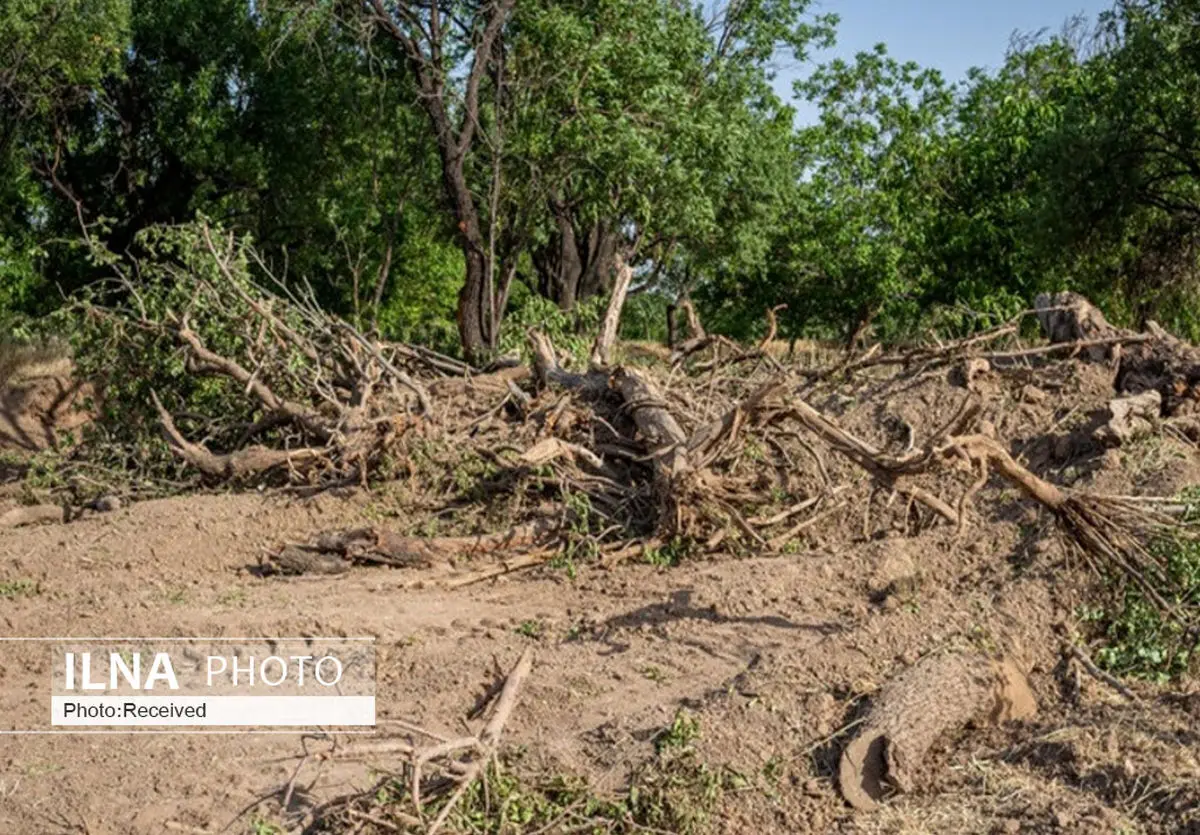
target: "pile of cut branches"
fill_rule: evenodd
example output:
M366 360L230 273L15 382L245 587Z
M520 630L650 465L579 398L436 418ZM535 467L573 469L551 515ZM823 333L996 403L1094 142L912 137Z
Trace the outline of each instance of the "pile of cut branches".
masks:
M1116 385L1159 386L1167 394L1200 378L1195 350L1153 329L1144 335L1114 329L1084 300L1070 296L1039 298L1036 313L1051 342L1021 344L1021 319L953 343L933 342L888 353L876 346L818 369L787 364L764 350L770 339L750 348L707 334L689 306L689 337L662 365L634 368L612 363L621 294L615 294L585 371L566 370L549 339L534 330L528 334L530 365L481 371L421 348L383 341L326 312L305 284L275 279L247 244L200 223L146 246L156 255L137 277L119 271L117 303L88 308L88 316L106 325L111 353L158 358L130 379L130 400L150 404L167 448L179 462L211 483L275 481L315 488L403 477L450 529L445 537L380 527L331 532L313 542L285 545L266 566L281 573L342 571L355 563L469 569L454 582L474 581L535 564L578 546L609 562L673 543L709 550L780 552L826 527L887 526L905 533L940 523L965 529L976 497L996 476L1054 513L1068 537L1098 572L1135 584L1160 608L1190 621L1195 608L1147 543L1178 530L1179 522L1144 503L1067 490L1033 473L989 421L1002 410L979 380L1017 381L1073 356L1115 364ZM892 398L931 379L952 380L962 395L938 404L921 430L888 411ZM838 421L848 402L875 404L876 420L856 433ZM502 557L480 571L479 556ZM775 310L769 310L767 335L775 333Z

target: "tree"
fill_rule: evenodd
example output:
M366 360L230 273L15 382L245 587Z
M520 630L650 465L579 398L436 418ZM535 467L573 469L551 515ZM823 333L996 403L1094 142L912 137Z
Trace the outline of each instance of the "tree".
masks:
M484 235L480 209L468 178L468 163L478 148L483 88L492 67L499 75L504 47L502 37L515 0L484 0L477 2L384 3L380 0L364 0L359 7L360 17L399 47L417 88L420 102L428 117L440 159L443 188L454 216L465 264L465 278L459 296L457 319L464 354L471 359L480 357L496 344L500 311L497 301L506 294L497 292L493 256ZM460 68L465 72L460 86L451 80Z
M104 77L119 70L130 19L129 0L66 0L54 4L38 0L9 0L0 10L0 55L4 56L0 71L0 315L14 309L45 307L35 292L43 282L39 267L49 242L60 230L55 226L56 202L49 190L58 179L69 140L67 126L70 113L84 105ZM71 224L77 220L72 205Z
M762 256L768 231L792 174L788 150L792 113L771 91L771 62L783 52L802 59L811 43L830 37L831 18L807 19L807 0L767 0L714 4L708 17L675 3L628 0L578 0L572 3L523 3L515 13L511 75L523 92L521 129L513 134L512 180L531 183L530 192L545 208L542 236L533 250L540 288L564 308L605 290L613 261L621 256L649 280L684 280L670 271L715 267L718 262Z

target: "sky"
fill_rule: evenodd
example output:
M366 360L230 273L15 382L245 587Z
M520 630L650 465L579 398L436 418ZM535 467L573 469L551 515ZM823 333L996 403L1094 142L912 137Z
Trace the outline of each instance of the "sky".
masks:
M810 60L818 64L836 57L851 59L857 52L869 50L878 42L886 43L893 58L940 69L949 83L960 80L972 66L999 67L1014 31L1025 33L1047 28L1057 33L1068 18L1079 13L1094 21L1098 13L1112 7L1112 0L814 0L814 13L837 13L840 17L837 46L833 50L815 53ZM790 101L792 80L805 73L804 65L782 65L775 88ZM816 121L815 110L803 102L796 102L799 124Z

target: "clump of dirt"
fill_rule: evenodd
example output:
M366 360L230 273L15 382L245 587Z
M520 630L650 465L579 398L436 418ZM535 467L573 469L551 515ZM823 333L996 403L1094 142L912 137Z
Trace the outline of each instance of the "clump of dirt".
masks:
M0 453L29 453L43 450L77 439L78 432L94 418L94 388L91 384L75 379L71 360L57 347L34 349L12 346L0 346Z

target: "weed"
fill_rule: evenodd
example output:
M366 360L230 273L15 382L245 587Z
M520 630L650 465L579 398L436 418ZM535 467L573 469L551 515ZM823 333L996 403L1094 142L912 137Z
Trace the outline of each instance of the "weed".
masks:
M262 818L255 818L251 825L251 831L252 835L283 835L284 831L281 827Z
M533 639L539 639L543 636L545 628L543 624L536 620L526 620L519 625L514 631L518 634Z
M1200 650L1200 635L1188 630L1178 617L1165 617L1138 586L1128 583L1119 589L1109 603L1083 608L1079 613L1081 620L1104 638L1105 645L1094 654L1098 665L1116 675L1131 676L1163 682L1186 673ZM1150 550L1165 566L1170 583L1168 587L1158 589L1170 605L1193 608L1200 599L1200 540L1186 535L1162 537L1151 544ZM1200 519L1200 488L1190 488L1179 497L1188 506L1185 521L1190 523Z
M641 670L642 675L649 680L656 682L660 682L664 681L666 677L661 668L653 665L648 665Z
M40 594L40 585L34 581L26 579L17 580L0 582L0 599L14 599L20 597L30 597Z
M695 541L677 536L667 543L659 547L648 547L645 552L644 558L647 563L654 566L664 568L677 566L695 550Z
M699 722L688 710L681 709L676 712L671 725L656 737L656 749L661 754L664 750L689 748L693 742L698 739L700 729Z
M223 606L240 607L245 604L247 597L247 589L239 587L230 589L218 596L217 603Z

